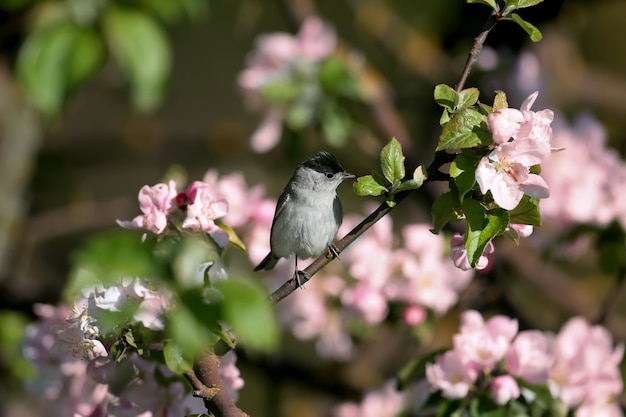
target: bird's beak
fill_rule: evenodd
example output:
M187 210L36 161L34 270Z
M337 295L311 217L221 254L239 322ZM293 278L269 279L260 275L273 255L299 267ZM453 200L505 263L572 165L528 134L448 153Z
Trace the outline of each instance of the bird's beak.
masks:
M344 172L343 173L343 179L351 179L356 178L356 175L350 173Z

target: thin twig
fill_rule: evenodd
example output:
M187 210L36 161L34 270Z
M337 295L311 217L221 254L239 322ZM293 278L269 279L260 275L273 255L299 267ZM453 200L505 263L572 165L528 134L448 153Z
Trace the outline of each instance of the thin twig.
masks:
M459 82L456 87L456 93L460 92L463 88L468 78L472 68L477 61L480 52L489 33L498 21L498 15L494 10L487 20L480 34L475 38L474 43L470 51Z
M380 206L334 245L337 251L334 255L330 253L324 254L319 257L303 270L305 276L299 276L299 281L295 277L289 280L271 294L269 298L274 305L288 296L296 290L300 285L305 283L338 255L379 220L390 212L394 207L389 207L385 201ZM427 169L427 178L424 182L443 181L450 179L447 175L440 172L439 168L443 165L451 161L456 155L443 152L436 152L434 160ZM408 197L413 191L408 191L395 195L396 206Z

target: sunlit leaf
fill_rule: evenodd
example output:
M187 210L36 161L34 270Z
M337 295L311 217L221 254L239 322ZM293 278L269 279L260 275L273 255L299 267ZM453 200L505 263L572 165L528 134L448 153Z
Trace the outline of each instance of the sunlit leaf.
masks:
M397 182L404 178L405 174L404 160L405 160L400 143L394 138L381 150L381 166L382 172L386 179L392 184Z
M486 124L486 117L476 110L472 108L466 108L453 115L451 120L443 126L436 151L469 148L477 146L486 146L492 141L491 136Z
M357 178L357 179L353 184L353 190L357 195L362 196L377 196L382 194L386 192L387 188L373 177L372 175L368 175Z
M515 22L523 29L527 32L530 37L531 41L536 42L540 41L543 36L539 29L530 23L524 20L517 14L513 13L511 16L511 20Z
M167 39L163 30L148 14L134 9L117 6L110 6L103 15L102 27L112 53L130 80L133 103L140 111L151 111L160 103L167 78L169 74L171 62L170 49Z
M434 92L434 98L436 102L447 110L454 110L457 102L457 94L453 88L445 84L440 84L435 87Z

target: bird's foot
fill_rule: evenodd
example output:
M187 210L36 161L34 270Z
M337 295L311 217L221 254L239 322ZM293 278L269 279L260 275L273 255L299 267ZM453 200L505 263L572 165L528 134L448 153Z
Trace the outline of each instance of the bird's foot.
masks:
M301 276L304 280L304 283L305 283L312 278L304 271L302 270L297 270L294 274L294 280L295 278L297 284L300 289L304 289L304 284L300 280Z
M328 249L327 258L332 259L339 258L339 251L335 245L331 243L328 247Z

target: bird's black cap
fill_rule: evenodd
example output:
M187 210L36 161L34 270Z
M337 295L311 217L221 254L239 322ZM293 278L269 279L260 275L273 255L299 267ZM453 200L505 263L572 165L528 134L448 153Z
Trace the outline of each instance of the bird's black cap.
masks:
M303 166L324 174L330 173L334 174L344 172L344 169L338 161L335 156L330 153L326 151L320 151L311 158L305 161L301 165Z

